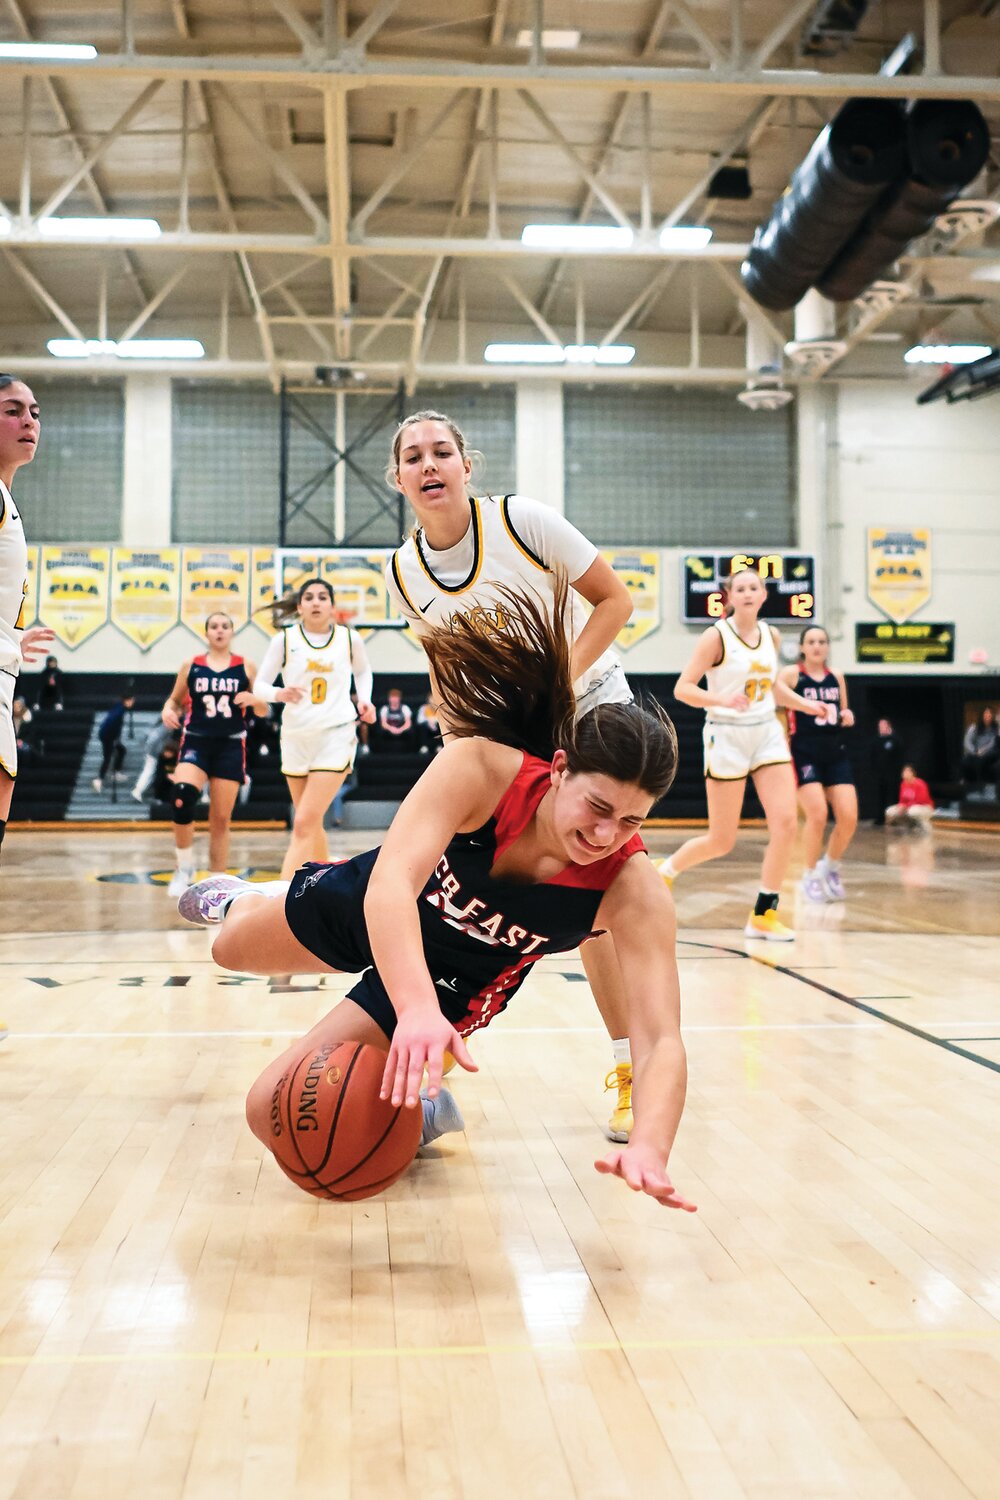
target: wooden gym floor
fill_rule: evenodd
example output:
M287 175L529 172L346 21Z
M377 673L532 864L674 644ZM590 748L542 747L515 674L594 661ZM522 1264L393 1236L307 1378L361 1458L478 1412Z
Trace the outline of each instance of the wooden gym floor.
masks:
M747 831L731 859L688 875L676 887L690 1094L671 1170L700 1213L672 1214L592 1171L609 1105L601 1090L610 1052L576 958L544 961L503 1018L473 1042L481 1073L453 1077L468 1132L442 1140L385 1198L343 1207L316 1203L290 1186L244 1127L243 1092L266 1061L340 997L349 980L244 981L213 970L205 932L182 927L165 892L171 846L164 835L26 833L15 826L5 843L0 912L0 985L10 1036L0 1047L0 1263L0 1500L368 1500L654 1500L808 1500L1000 1496L1000 838L940 829L931 837L863 830L850 865L848 906L798 912L798 942L751 959L740 936L762 838ZM238 864L274 872L283 840L273 833L236 836ZM681 841L673 829L648 836L655 853ZM338 839L340 853L366 846L356 834Z

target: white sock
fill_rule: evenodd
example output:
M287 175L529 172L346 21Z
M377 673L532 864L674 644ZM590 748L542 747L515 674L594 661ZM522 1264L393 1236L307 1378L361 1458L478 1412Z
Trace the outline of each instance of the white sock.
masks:
M672 880L676 878L678 873L674 867L671 856L659 861L658 868L661 875Z
M616 1065L623 1064L631 1064L630 1041L628 1037L612 1040L613 1057Z
M821 862L825 870L832 873L838 873L842 862L838 859L834 860L827 855Z
M186 873L192 873L194 869L194 856L193 849L176 850L176 855L177 869Z

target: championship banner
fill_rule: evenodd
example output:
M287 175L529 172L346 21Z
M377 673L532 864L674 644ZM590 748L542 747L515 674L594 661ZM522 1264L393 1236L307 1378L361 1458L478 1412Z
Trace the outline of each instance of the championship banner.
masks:
M926 527L912 530L869 527L867 531L867 593L872 603L897 624L906 622L931 600L932 563L931 558L931 532Z
M632 617L618 636L615 644L627 652L642 639L657 630L661 624L661 553L657 550L634 550L617 548L601 550L602 555L629 590L633 605Z
M367 551L351 549L341 549L323 556L320 576L329 581L334 590L336 607L349 617L351 626L367 640L373 632L364 628L366 624L384 625L390 617L390 603L384 575L389 549Z
M252 622L260 629L271 636L275 633L270 614L262 607L275 599L275 555L273 547L254 547L252 553L252 560L250 590L250 609Z
M115 626L145 653L178 623L180 610L180 549L176 547L145 549L118 547L113 549L110 617Z
M27 544L27 584L24 599L24 605L21 622L23 628L28 628L39 620L38 603L40 546L36 544Z
M38 578L38 614L43 623L51 628L59 641L70 649L75 649L106 624L108 618L110 547L71 545L42 545Z
M181 620L200 640L203 636L206 618L216 610L230 615L237 633L248 623L249 611L250 549L219 546L185 546L182 555L181 580Z

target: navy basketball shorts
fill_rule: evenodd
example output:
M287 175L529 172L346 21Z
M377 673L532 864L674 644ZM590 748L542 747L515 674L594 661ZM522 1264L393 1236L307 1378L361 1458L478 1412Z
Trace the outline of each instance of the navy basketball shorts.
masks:
M793 738L792 753L798 786L817 784L827 788L838 785L854 785L854 777L850 759L841 747L834 747L829 751L818 754L797 750Z
M178 765L193 765L202 770L211 779L230 780L242 785L246 778L245 736L221 737L185 733L180 746Z

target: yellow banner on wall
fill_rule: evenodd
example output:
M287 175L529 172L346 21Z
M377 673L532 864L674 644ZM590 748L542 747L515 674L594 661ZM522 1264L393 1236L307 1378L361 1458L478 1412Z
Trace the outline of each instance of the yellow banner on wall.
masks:
M274 634L274 628L271 622L271 615L262 607L275 599L275 555L273 547L253 547L252 554L250 592L250 609L252 622L268 634Z
M616 645L626 651L660 627L662 602L661 577L661 553L655 549L637 550L621 548L602 549L601 554L628 588L633 604L633 615L616 640Z
M105 625L108 617L110 548L106 546L63 545L42 546L38 576L38 613L43 623L51 628L59 641L70 649L74 649Z
M187 547L183 548L181 574L181 620L197 637L202 638L207 617L215 611L223 611L231 617L237 632L247 624L249 612L250 565L250 549L219 546Z
M145 653L178 623L180 607L180 549L176 547L141 549L118 547L113 549L110 617L115 626Z
M927 528L906 529L902 528L868 527L867 532L867 585L868 597L874 605L896 623L903 623L930 601L932 578L931 533Z
M38 620L38 602L40 546L36 544L27 544L27 577L23 612L21 618L22 628L28 628Z

